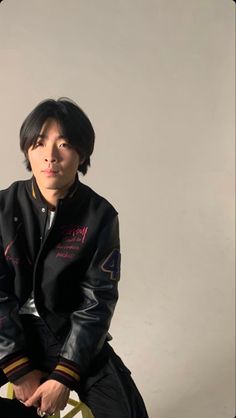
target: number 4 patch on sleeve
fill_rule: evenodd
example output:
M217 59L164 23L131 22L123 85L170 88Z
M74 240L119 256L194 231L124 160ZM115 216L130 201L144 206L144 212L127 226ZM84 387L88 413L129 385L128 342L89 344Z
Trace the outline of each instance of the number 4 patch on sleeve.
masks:
M101 270L110 274L110 279L113 280L119 280L120 276L120 265L121 255L119 250L118 249L114 249L108 256L105 260L101 265Z

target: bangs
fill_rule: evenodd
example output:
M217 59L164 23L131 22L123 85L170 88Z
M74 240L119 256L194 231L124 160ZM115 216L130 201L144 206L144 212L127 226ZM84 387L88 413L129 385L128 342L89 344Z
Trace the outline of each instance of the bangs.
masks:
M68 129L68 124L66 120L66 115L61 112L60 109L56 109L51 106L42 106L41 109L39 104L39 108L35 111L31 112L24 122L22 126L20 132L21 144L21 150L26 154L29 148L32 146L34 147L45 123L49 119L55 120L57 123L62 135L70 142L70 129Z
M75 146L70 139L68 134L68 130L66 126L62 121L55 117L49 117L44 120L37 126L33 126L33 128L30 134L29 138L27 138L25 145L27 148L27 152L31 147L33 148L36 146L38 138L41 136L44 130L44 125L47 129L48 124L50 125L51 122L55 122L57 125L59 133L62 137L66 139L67 142L75 148L77 148Z

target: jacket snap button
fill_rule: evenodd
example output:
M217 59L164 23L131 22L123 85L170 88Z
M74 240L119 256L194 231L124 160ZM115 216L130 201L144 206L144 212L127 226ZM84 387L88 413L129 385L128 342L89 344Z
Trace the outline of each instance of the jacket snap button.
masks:
M41 209L44 214L46 210L46 209L44 207Z
M14 217L13 219L15 223L16 222L18 221L18 217Z

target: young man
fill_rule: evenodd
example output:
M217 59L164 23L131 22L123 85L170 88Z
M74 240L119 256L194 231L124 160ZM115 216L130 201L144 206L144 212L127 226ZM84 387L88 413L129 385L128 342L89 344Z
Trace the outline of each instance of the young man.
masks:
M118 297L117 287L120 275L120 256L117 212L110 203L79 181L77 171L86 175L94 145L95 134L90 121L81 109L73 102L67 99L47 100L41 103L31 112L22 125L20 133L20 145L25 157L28 170L32 170L33 176L30 180L16 182L0 193L0 350L1 384L12 381L16 397L27 407L34 406L39 416L50 415L66 406L70 390L75 390L79 396L91 409L95 418L146 418L147 414L143 401L126 367L108 343L110 323Z

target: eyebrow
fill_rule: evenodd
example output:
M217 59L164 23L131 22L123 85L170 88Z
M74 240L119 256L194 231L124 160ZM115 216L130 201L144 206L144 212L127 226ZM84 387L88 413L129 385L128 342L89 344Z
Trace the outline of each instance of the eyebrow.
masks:
M48 137L47 134L39 134L38 136L37 134L37 139L44 139ZM57 139L66 139L66 136L65 136L61 134L62 135L58 135Z

